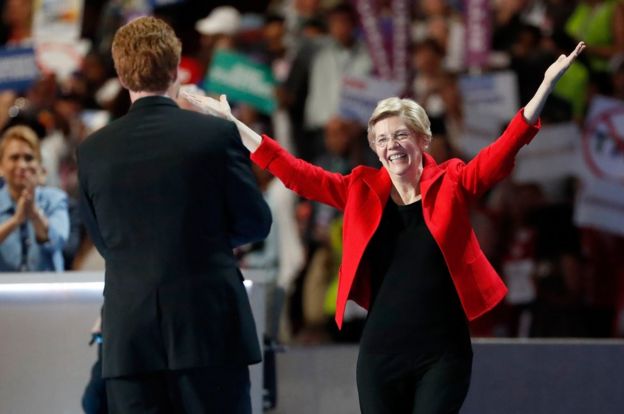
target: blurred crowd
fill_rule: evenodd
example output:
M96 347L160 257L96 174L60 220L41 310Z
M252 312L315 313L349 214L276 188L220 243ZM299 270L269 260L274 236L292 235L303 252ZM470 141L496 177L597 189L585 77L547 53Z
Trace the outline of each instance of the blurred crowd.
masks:
M37 187L61 189L67 196L64 206L69 221L61 225L62 236L52 248L61 251L65 270L98 269L103 265L84 231L79 214L75 151L77 145L96 129L124 114L130 105L128 94L116 81L109 45L116 29L133 15L149 12L170 22L183 42L180 82L201 87L214 55L222 50L240 53L271 68L275 83L276 108L270 115L244 103L232 102L239 119L259 132L269 134L300 157L335 173L348 174L356 164L380 165L367 144L365 126L340 112L342 77L379 75L356 2L321 0L288 0L263 2L213 7L189 1L149 8L150 1L85 1L81 34L91 45L76 71L65 77L45 71L25 90L0 90L0 124L3 132L16 125L27 125L40 139L34 146L25 141L37 166ZM471 158L462 148L466 111L459 82L464 74L513 71L520 107L534 93L548 65L560 54L570 52L579 39L589 44L585 53L558 85L543 114L542 125L573 123L583 129L592 99L598 95L624 100L624 2L613 0L491 0L491 54L483 67L468 67L464 42L466 32L464 2L457 0L416 0L408 2L406 73L402 95L413 98L425 108L432 121L433 142L429 151L439 163L452 157ZM624 238L616 233L574 225L575 200L580 187L578 177L568 176L548 183L505 180L473 205L473 222L484 251L509 286L509 296L494 311L472 324L473 335L524 337L624 337ZM257 180L273 211L274 225L267 241L237 251L242 268L259 270L272 289L269 331L286 342L357 341L364 316L362 309L349 308L346 326L339 333L332 322L341 249L341 212L297 197L266 172L256 170ZM31 45L33 3L21 0L3 1L0 46L7 48ZM370 2L382 27L393 24L393 1ZM23 189L18 178L9 178L8 146L0 146L0 163L6 188ZM28 268L0 263L7 270L62 270L39 263L34 255ZM1 217L8 220L18 210L16 197ZM31 217L22 213L22 223Z

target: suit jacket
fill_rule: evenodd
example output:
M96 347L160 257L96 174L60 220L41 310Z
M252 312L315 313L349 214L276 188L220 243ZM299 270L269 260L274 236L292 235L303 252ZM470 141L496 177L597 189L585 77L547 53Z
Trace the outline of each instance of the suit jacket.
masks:
M173 100L159 95L136 100L127 114L91 135L78 149L79 171L83 216L91 237L106 263L103 320L103 376L111 377L163 370L227 364L246 364L258 362L261 358L254 322L242 278L232 252L232 247L262 239L268 234L271 222L270 212L257 186L237 130L231 122L180 109Z
M469 220L469 205L471 200L508 175L513 167L516 153L524 145L530 142L539 129L539 123L535 126L529 126L520 111L501 136L467 164L456 158L437 165L430 155L423 153L424 166L420 182L425 223L441 250L467 317L471 320L476 318L495 306L506 295L507 289L481 249ZM366 309L370 305L371 283L366 264L362 260L367 246L380 223L383 211L390 194L392 183L387 170L360 166L347 175L331 173L293 157L283 149L273 140L265 136L260 146L252 155L252 160L263 168L267 168L289 188L305 197L325 203L344 211L343 238L343 254L340 268L335 320L341 328L346 301L351 298Z

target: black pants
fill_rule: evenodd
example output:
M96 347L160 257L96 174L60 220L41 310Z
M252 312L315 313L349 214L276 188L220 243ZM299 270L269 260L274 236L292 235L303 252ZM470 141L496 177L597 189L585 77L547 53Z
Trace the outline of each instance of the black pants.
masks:
M101 354L101 343L98 346L98 357L91 370L91 375L82 397L82 407L85 414L108 414L105 385L105 381L102 377Z
M416 357L405 355L389 355L359 353L357 365L357 384L361 413L366 414L453 414L458 413L468 392L472 363L472 353L454 353L428 354Z
M125 377L107 379L106 383L109 413L118 414L251 414L250 386L249 371L248 366L237 366L224 368L208 368L174 371L168 371Z

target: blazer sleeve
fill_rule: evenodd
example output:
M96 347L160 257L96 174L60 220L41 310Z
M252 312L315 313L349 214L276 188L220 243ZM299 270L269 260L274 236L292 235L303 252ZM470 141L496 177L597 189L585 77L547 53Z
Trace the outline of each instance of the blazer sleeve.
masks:
M88 194L88 190L87 179L84 165L80 155L80 147L77 152L79 187L79 207L82 219L88 234L99 253L105 258L107 257L107 249L100 231L91 199Z
M535 125L529 125L523 115L522 108L514 117L500 137L491 144L484 148L467 164L461 163L456 164L459 185L469 194L475 196L482 194L498 182L508 176L514 167L516 155L521 148L529 143L539 131L541 124L539 120Z
M285 186L303 197L329 205L344 212L347 197L350 175L345 175L329 172L319 167L297 158L289 153L270 137L263 135L261 144L251 156L252 161L262 168L267 169L275 176L283 182Z
M224 189L226 200L226 209L228 216L227 228L230 245L234 247L264 239L269 233L272 221L271 212L258 187L249 162L249 153L242 144L238 131L232 122L226 141L226 151Z

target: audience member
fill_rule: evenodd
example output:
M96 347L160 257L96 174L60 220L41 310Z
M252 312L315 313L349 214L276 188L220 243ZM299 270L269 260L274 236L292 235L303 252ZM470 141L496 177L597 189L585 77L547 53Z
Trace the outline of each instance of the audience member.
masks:
M3 135L0 144L0 170L4 179L4 185L0 190L0 271L64 271L64 265L62 252L69 235L69 222L67 202L67 196L59 189L44 186L45 173L41 167L41 156L38 137L30 128L23 126L16 126L8 129Z
M347 3L343 3L334 7L328 12L327 17L329 38L312 60L308 93L305 107L304 122L305 133L303 138L307 149L301 152L302 158L313 161L322 151L323 141L322 136L325 125L332 117L338 115L341 92L342 78L347 75L356 76L365 76L370 74L372 70L372 64L370 56L363 43L357 38L357 18L355 10Z

